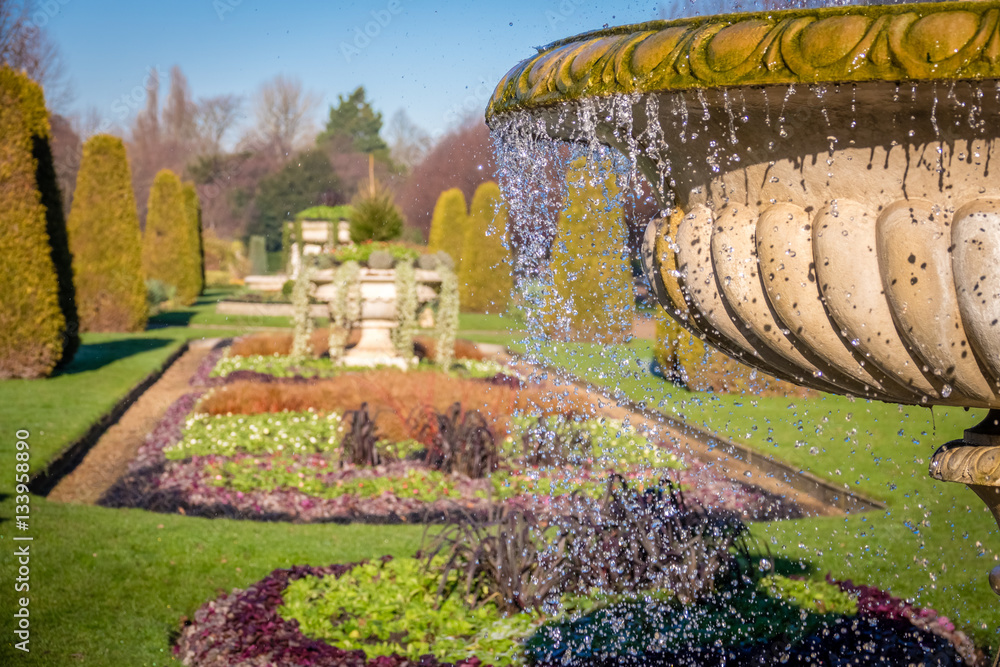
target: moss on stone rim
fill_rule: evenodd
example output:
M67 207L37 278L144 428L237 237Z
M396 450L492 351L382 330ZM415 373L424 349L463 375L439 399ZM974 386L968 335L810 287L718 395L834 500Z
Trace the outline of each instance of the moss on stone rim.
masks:
M654 22L609 28L554 42L512 69L498 84L485 113L488 120L500 114L593 96L717 87L920 80L1000 78L1000 0L845 7L736 14Z

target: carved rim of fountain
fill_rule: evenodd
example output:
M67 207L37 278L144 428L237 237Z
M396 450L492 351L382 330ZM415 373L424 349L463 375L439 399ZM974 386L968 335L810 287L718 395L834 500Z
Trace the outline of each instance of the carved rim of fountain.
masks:
M488 122L503 114L591 97L721 87L893 81L974 80L1000 78L1000 0L858 6L734 14L627 25L582 34L541 47L538 54L517 64L498 84L486 112Z

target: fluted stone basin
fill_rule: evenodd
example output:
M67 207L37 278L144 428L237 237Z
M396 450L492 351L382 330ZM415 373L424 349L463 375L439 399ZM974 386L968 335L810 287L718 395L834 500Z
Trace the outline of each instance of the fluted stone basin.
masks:
M396 277L395 269L375 269L364 267L359 273L360 322L359 320L360 337L359 342L347 351L342 362L346 365L359 367L394 366L406 369L411 361L399 356L391 337L391 332L398 324ZM440 285L441 277L437 271L415 269L418 304L424 304L436 298L435 286ZM336 295L334 270L327 269L315 273L312 278L315 287L315 297L332 303Z
M686 328L727 354L778 377L820 390L906 404L1000 408L1000 51L1000 1L835 8L721 16L605 29L554 43L512 69L498 85L486 114L492 127L584 144L605 144L619 149L648 180L667 215L648 225L643 257L660 304ZM938 452L931 474L972 485L1000 519L1000 452L958 450L999 445L1000 412L992 413L980 430Z

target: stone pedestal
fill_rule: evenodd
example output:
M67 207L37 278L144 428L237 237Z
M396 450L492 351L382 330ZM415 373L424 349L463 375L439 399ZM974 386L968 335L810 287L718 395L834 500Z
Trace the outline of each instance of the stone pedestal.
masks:
M986 505L1000 527L1000 410L990 410L986 418L978 425L965 431L963 439L950 442L939 448L932 458L929 469L930 476L939 480L966 484ZM995 592L1000 595L1000 565L990 571L989 582Z
M343 362L345 366L373 367L378 366L392 366L405 369L408 361L398 356L391 339L390 331L398 324L395 320L371 319L373 320L362 320L360 327L361 337L357 345L347 351L344 356Z

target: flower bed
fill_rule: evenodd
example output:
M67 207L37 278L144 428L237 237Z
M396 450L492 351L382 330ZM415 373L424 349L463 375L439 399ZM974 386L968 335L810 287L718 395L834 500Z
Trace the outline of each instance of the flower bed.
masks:
M595 435L587 458L572 454L572 466L530 465L510 453L500 472L482 480L431 469L421 460L410 460L425 447L411 440L381 442L386 464L363 467L341 461L342 418L336 413L321 414L315 412L239 415L189 414L201 394L186 395L175 404L140 449L125 478L119 481L101 502L111 506L136 506L162 512L300 522L327 521L414 522L442 519L457 512L482 513L491 499L511 501L519 506L560 513L572 511L565 498L574 491L596 499L603 494L608 470L616 470L640 486L657 482L666 471L686 488L692 500L705 506L733 510L751 518L783 518L797 515L793 506L758 490L715 476L698 460L682 465L675 455L611 420L598 424L585 421L579 426ZM522 419L518 428L529 431L532 424ZM512 448L512 435L503 446Z
M364 371L368 368L344 366L333 362L327 357L302 359L280 354L241 356L226 354L219 359L209 376L213 378L226 378L237 373L251 373L272 376L278 378L331 378L343 373ZM453 365L450 371L460 377L481 378L489 378L499 375L518 377L516 372L503 364L490 360L462 359ZM426 368L433 367L428 364Z
M463 377L430 369L343 371L321 380L302 377L303 366L284 366L290 377L258 363L259 359L287 361L288 357L230 356L218 347L192 377L193 385L213 387L205 394L185 397L147 441L125 477L105 496L104 504L200 515L303 522L326 521L411 522L441 520L460 513L483 514L492 499L556 515L573 513L578 502L603 496L612 471L641 488L657 484L666 473L687 489L691 499L707 508L733 510L748 518L770 519L800 516L797 508L782 499L712 474L699 460L681 461L677 454L621 422L593 417L599 409L580 396L554 396L490 360L464 360ZM349 453L344 441L353 430L357 444L368 453ZM269 341L243 341L249 351Z
M388 558L368 563L277 570L244 591L237 590L203 606L180 634L174 655L192 667L238 664L255 665L373 666L436 665L446 661L468 666L483 664L586 665L760 665L764 664L911 665L983 665L984 657L968 639L930 609L917 609L870 586L861 592L849 582L804 581L772 575L696 603L682 604L667 593L593 599L567 597L561 609L504 615L493 603L469 608L455 591L439 596L441 572L422 561ZM903 608L912 610L909 619L936 619L922 625L897 615Z

